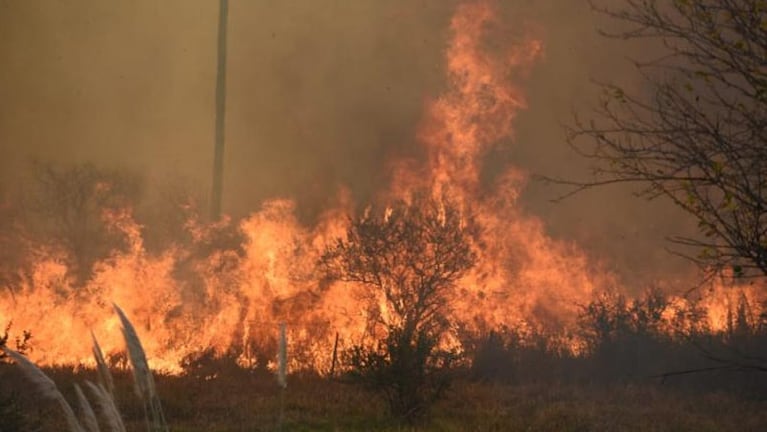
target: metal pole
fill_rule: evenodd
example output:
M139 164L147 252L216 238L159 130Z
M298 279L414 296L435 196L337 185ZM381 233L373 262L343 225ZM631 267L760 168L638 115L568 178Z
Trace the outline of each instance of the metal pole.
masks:
M228 0L220 0L220 4L218 30L218 52L216 84L216 106L214 159L211 201L211 218L214 222L219 219L221 213L221 209L223 178L223 168L225 125L226 85L226 65L227 41Z

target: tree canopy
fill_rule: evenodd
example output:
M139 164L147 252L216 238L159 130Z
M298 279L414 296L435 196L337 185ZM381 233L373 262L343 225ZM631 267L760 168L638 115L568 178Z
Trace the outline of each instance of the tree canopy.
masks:
M603 97L593 117L587 120L577 116L574 126L568 128L569 143L580 154L594 161L594 179L586 181L553 180L577 186L573 193L595 186L617 183L636 183L640 185L639 194L648 198L666 197L697 219L701 235L671 238L675 242L696 252L679 251L709 270L729 269L734 276L767 276L767 0L681 0L647 1L626 0L619 9L593 5L596 11L615 19L624 30L612 33L603 32L605 36L625 40L651 39L662 42L663 52L649 61L633 61L644 80L644 87L634 94L610 83L602 83Z

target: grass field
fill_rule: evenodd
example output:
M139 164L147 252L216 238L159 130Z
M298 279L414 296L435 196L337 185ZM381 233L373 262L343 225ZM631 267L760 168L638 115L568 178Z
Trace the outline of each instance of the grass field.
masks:
M549 383L514 385L458 380L445 399L436 404L429 419L418 427L404 428L386 417L383 404L375 396L348 384L311 376L292 376L284 396L283 431L389 431L412 430L437 431L760 431L767 430L767 401L741 398L722 392L693 393L653 382L602 385L574 384L557 385ZM158 390L172 431L280 431L280 390L272 375L236 370L230 370L215 378L209 379L187 376L161 376L158 380ZM56 407L44 405L30 393L19 397L15 410L23 414L26 430L56 431L62 428ZM130 373L116 373L116 397L129 431L146 431L140 404L134 394ZM71 383L97 378L94 371L60 368L45 370L70 401L75 401ZM25 391L23 380L6 367L0 389L20 395ZM0 431L11 430L0 423Z

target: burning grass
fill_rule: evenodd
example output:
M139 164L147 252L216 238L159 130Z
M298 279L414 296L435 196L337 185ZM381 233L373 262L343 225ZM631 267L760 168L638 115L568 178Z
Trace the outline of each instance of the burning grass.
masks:
M735 431L761 430L767 419L767 375L747 366L750 359L762 357L767 338L767 327L747 321L745 303L733 313L729 332L694 334L673 338L656 326L649 311L663 301L651 293L641 301L595 299L591 307L585 309L580 326L591 338L587 351L577 354L554 349L544 336L510 329L476 340L466 362L451 371L455 379L444 399L438 401L418 426L419 430L520 430ZM161 401L171 431L276 430L280 425L289 430L402 430L400 423L386 414L385 401L351 382L343 371L332 378L307 371L289 375L287 392L278 381L275 372L257 365L248 368L238 364L237 353L221 356L208 349L183 361L179 374L159 374L152 386L157 405ZM52 381L35 371L29 376L18 374L15 365L0 364L0 410L17 424L37 426L39 431L62 430L67 426L66 412L82 415L82 408L67 410L67 401L79 400L75 383L98 382L104 400L109 400L104 368L63 367L43 368ZM148 371L123 364L111 369L114 400L129 431L147 430L147 404L153 398L137 397L135 372ZM45 382L45 390L59 395L47 399L29 389L30 376L34 382ZM103 405L93 404L93 412L105 413ZM698 371L690 374L666 374L675 371ZM746 351L750 357L732 356ZM147 388L145 376L139 389ZM27 364L23 370L35 368Z

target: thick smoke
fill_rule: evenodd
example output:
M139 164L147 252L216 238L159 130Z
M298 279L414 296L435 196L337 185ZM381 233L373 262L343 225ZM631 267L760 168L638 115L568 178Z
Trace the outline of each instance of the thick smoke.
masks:
M230 0L227 125L224 210L235 216L245 216L270 197L295 197L302 220L310 220L346 186L357 202L365 202L388 181L389 161L405 156L418 157L420 149L414 137L426 101L445 85L443 59L448 21L457 2L439 0L273 1ZM111 2L92 0L0 1L0 167L5 185L17 184L29 157L66 162L90 161L100 166L126 168L147 176L151 185L182 177L199 197L208 195L212 153L217 0L186 0ZM632 89L642 88L626 57L626 47L621 41L606 41L595 30L609 24L589 10L588 1L501 1L504 19L535 32L543 39L546 53L527 81L529 108L516 119L514 141L499 143L488 164L488 178L509 163L529 172L576 178L588 175L588 165L567 149L560 123L572 121L572 112L586 114L598 96L590 79L617 81ZM689 229L689 221L668 205L637 200L626 187L594 190L555 205L549 201L563 191L531 182L522 198L528 212L541 217L553 236L574 240L597 259L604 259L635 287L682 272L685 262L668 258L662 237ZM647 47L632 47L632 52L648 54Z

